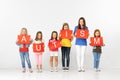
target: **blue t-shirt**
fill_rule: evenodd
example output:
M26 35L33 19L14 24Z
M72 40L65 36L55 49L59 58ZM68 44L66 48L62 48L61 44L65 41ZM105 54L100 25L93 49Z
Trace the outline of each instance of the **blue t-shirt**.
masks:
M76 38L75 45L78 45L87 46L87 40L85 39L80 38ZM76 32L76 31L78 28L78 26L75 26L74 31L74 36ZM88 30L88 27L85 28Z

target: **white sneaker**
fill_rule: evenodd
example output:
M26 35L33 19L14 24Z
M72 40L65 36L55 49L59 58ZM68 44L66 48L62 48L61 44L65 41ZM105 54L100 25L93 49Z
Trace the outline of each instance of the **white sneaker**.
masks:
M62 69L64 73L66 69L65 68L64 66Z
M56 72L58 72L58 68L56 66L55 71Z
M53 72L53 68L51 66L50 71L51 72Z
M99 72L102 70L98 69L96 70Z
M80 68L78 68L78 72L82 72L82 69Z
M24 74L26 71L26 69L24 67L22 71Z
M66 69L67 73L69 71L69 67L67 67Z
M85 69L83 67L82 72L85 72Z

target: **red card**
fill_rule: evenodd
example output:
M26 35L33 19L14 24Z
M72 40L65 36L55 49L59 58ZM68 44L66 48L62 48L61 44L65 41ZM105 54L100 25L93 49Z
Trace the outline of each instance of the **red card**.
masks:
M34 43L33 46L33 52L44 52L44 43L40 43L38 44Z
M103 46L103 38L101 37L91 37L90 40L91 44L89 45L94 46Z
M71 39L72 37L72 30L61 30L60 33L62 40L64 38Z
M61 44L59 40L57 41L55 41L51 43L48 44L50 45L48 45L50 50L51 50L61 47Z
M27 36L22 35L18 35L18 43L21 44L30 44L30 35L25 35Z
M76 32L76 38L82 38L84 39L88 38L89 34L89 30L85 30L77 29Z

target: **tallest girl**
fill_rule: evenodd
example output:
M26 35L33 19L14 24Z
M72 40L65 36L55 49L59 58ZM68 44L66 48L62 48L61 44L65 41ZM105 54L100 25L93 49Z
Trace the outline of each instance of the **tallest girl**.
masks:
M76 38L75 44L76 46L76 54L77 52L76 56L78 56L76 58L77 60L78 72L85 72L84 65L84 60L85 52L87 44L87 40L82 38ZM78 25L76 27L75 25L74 32L74 36L76 36L76 31L77 29L88 30L88 26L87 28L85 20L82 16L78 21Z

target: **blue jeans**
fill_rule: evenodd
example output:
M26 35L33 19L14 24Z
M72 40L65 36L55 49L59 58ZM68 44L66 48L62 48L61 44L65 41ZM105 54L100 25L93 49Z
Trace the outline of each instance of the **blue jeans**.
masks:
M99 68L100 59L101 53L99 53L93 52L94 60L94 68L97 68L95 69Z
M65 61L67 65L67 67L69 67L70 59L70 53L71 47L61 47L62 55L62 67L65 67Z
M27 62L29 70L31 67L31 63L29 57L29 53L27 52L20 52L20 56L21 60L22 68L25 68L25 59Z

